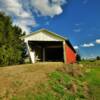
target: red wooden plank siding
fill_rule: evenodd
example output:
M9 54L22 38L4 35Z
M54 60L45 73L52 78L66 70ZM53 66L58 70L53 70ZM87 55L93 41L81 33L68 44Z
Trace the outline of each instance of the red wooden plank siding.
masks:
M69 64L77 62L76 61L76 54L69 46L65 44L65 50L66 54L65 52L66 56L66 64Z

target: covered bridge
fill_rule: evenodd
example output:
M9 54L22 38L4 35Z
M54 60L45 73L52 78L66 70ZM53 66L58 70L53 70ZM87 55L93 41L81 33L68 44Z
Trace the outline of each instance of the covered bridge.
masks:
M25 36L22 37L22 38L26 44L28 51L28 53L32 63L39 62L63 62L67 64L71 63L75 63L76 61L76 52L71 44L68 39L66 39L63 37L59 35L49 31L45 29L41 29L41 30L35 32L29 35Z

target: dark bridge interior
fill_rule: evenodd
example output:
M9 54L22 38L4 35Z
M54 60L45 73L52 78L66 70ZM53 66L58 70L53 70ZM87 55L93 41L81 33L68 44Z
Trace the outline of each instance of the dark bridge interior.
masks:
M28 43L31 49L34 50L35 50L36 57L37 55L39 60L37 61L48 61L53 62L57 61L61 62L59 61L63 62L64 60L63 47L63 43L61 42L57 42L59 41L55 42L57 41L29 41Z

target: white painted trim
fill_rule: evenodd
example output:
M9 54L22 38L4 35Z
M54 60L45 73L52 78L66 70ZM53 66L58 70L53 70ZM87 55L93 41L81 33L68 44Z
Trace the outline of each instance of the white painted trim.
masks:
M66 43L67 42L63 41L63 51L64 63L66 63L66 52L65 47Z
M32 63L35 63L35 49L34 51L30 51L30 48L28 42L29 41L25 42L27 47L28 53L30 57Z

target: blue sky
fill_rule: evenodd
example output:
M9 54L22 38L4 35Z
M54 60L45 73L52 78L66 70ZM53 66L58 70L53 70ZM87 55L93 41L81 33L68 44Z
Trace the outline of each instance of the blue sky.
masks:
M35 31L42 28L46 28L56 33L65 37L69 38L69 39L74 47L79 51L81 56L85 58L89 58L97 56L100 56L100 0L4 0L0 0L0 11L4 11L6 14L11 16L13 20L13 24L16 25L20 26L23 30L24 32L25 30L28 35L31 32Z

